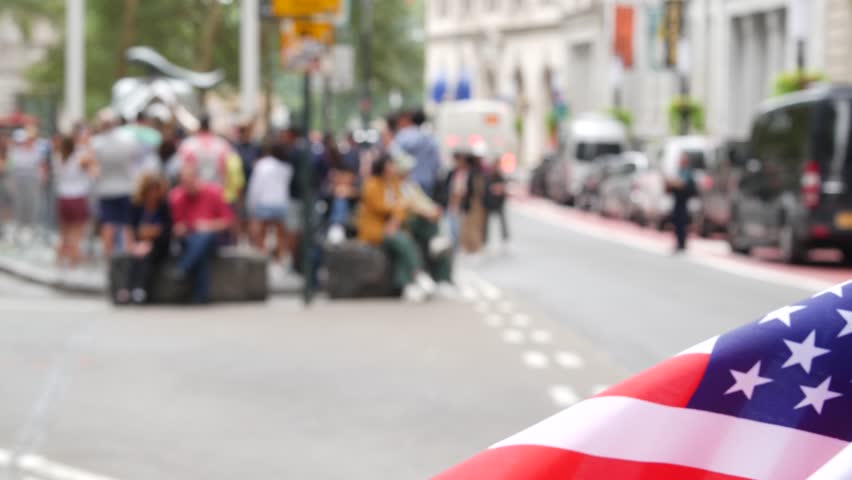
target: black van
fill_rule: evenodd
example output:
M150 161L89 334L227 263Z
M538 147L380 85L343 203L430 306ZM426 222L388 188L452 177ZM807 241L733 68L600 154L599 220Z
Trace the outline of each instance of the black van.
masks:
M781 248L784 261L795 264L804 261L810 248L829 247L842 249L847 262L852 261L852 144L852 86L834 86L826 85L771 100L764 104L754 122L742 173L731 203L731 215L728 227L730 245L735 252L747 255L756 246L776 246Z

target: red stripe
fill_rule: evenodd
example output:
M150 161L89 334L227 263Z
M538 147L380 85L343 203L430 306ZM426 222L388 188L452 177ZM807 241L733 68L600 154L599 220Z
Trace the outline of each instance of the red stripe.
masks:
M539 446L512 446L488 450L474 457L470 460L437 476L432 480L576 480L584 479L593 480L607 479L630 480L743 480L743 478L687 467L666 464L638 462L592 456L571 451Z
M704 374L711 356L707 354L685 354L673 357L631 378L604 391L598 396L617 396L630 397L672 407L685 407L688 403L698 386Z

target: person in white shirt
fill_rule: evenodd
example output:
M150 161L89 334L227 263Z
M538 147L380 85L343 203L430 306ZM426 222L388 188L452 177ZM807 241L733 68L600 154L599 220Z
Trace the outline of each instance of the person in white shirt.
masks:
M287 234L286 223L290 199L289 186L294 173L291 165L271 155L270 147L265 147L262 158L255 163L248 185L246 196L246 204L250 219L249 226L249 231L253 246L259 250L266 251L265 244L266 235L271 230L275 230L277 243L274 254L278 261L282 259L286 251L286 244Z
M89 207L89 197L91 192L94 161L88 147L88 134L84 131L79 134L77 141L71 137L62 138L55 160L54 179L60 234L60 241L57 247L57 263L71 267L78 265L82 260L80 246L90 216Z

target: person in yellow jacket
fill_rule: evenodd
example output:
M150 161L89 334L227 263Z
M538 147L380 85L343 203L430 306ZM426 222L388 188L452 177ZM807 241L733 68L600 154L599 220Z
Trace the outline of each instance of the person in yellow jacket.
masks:
M434 294L436 287L435 283L429 275L423 271L424 263L417 245L410 235L402 227L407 218L409 209L402 195L400 177L395 164L389 155L384 154L373 163L372 175L363 185L360 206L357 219L358 239L363 242L384 248L392 259L395 285L403 290L403 297L411 301L422 301Z

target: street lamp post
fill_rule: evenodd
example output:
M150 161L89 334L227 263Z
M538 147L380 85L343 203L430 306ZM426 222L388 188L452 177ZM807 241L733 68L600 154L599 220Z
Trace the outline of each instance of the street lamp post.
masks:
M807 43L809 16L809 4L810 0L792 0L790 12L791 31L796 47L796 68L801 81L805 82L805 71L807 64Z
M73 124L83 119L85 115L85 0L66 0L66 29L65 62L64 102L67 119Z
M260 77L260 23L259 0L241 0L240 57L240 74L241 108L243 114L248 116L256 114Z

